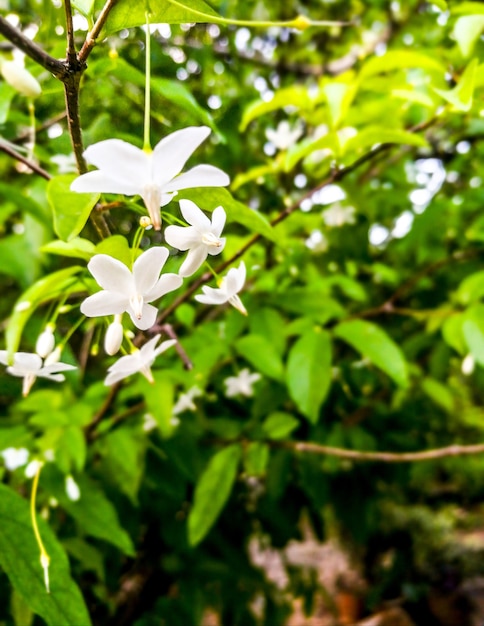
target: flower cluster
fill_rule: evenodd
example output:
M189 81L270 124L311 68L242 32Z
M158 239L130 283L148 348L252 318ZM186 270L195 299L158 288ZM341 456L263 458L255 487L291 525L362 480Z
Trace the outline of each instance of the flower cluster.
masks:
M187 253L177 273L163 271L170 255L170 248L159 244L139 253L135 246L132 267L107 254L96 254L90 259L87 268L100 289L87 297L80 305L80 312L87 317L115 316L105 332L104 345L107 354L114 355L123 348L125 354L109 368L104 384L112 385L135 373L140 373L153 383L151 367L157 356L177 342L172 339L158 345L159 333L139 349L134 347L123 325L122 316L126 312L137 329L147 331L155 327L159 310L155 303L166 295L180 288L184 279L193 275L210 256L218 255L224 250L226 239L222 236L227 214L222 206L215 207L210 218L192 201L181 198L179 202L181 215L186 225L168 225L164 231L164 240L173 249L172 256L178 256L175 250ZM224 186L229 184L229 178L223 171L210 165L198 165L182 173L188 158L210 134L210 128L204 126L186 128L175 132L162 139L151 152L117 139L109 139L89 146L84 154L86 161L98 168L75 178L70 188L78 193L93 192L141 197L150 217L142 219L142 226L152 225L157 231L162 228L161 209L173 200L180 190L196 187ZM53 327L48 326L38 339L35 354L17 352L9 362L6 351L0 351L0 362L7 366L7 373L23 378L23 392L26 396L36 378L41 377L56 381L65 380L61 372L75 368L59 361L60 349L54 349ZM242 261L238 268L231 268L216 288L205 286L195 300L205 304L231 304L243 314L248 314L238 295L244 286L246 275L245 265Z

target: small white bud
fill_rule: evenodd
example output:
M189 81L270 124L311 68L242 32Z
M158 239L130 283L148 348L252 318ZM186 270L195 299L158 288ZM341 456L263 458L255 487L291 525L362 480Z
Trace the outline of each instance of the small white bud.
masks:
M464 375L470 375L474 372L475 366L475 360L472 354L468 354L462 361L461 370Z
M121 346L123 339L123 331L124 333L123 325L118 321L116 320L110 324L106 332L104 342L104 347L107 354L112 355L116 354L119 350Z
M53 329L49 324L45 329L39 336L37 340L35 349L38 355L45 359L54 349L55 345L55 339Z
M42 461L34 460L29 463L25 469L25 476L28 478L33 478L37 473L43 465Z
M39 96L41 92L41 88L39 83L23 65L16 61L10 61L6 60L1 63L1 72L7 83L8 83L21 94L27 97L35 97Z
M47 593L50 593L49 570L50 559L48 555L46 553L42 552L40 558L41 567L43 568L44 572L44 582L46 589Z
M44 365L45 366L50 365L59 362L61 355L61 348L62 347L58 346L45 358Z
M65 480L65 485L66 493L69 499L74 502L79 500L81 496L80 488L71 475L68 475Z

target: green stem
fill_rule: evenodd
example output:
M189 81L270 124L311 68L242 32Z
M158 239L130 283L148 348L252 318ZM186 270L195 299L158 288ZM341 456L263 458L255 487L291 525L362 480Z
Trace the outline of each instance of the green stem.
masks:
M47 593L50 593L49 582L48 569L50 561L50 558L43 544L37 522L36 513L36 499L40 473L44 463L39 463L38 468L34 477L32 487L30 506L31 519L34 533L40 552L40 559L41 565L44 571L44 579Z
M241 20L228 18L224 18L220 16L199 11L176 0L167 0L172 4L188 11L192 14L202 18L207 22L228 25L244 26L265 28L272 27L282 27L295 28L303 30L311 26L340 26L348 24L347 22L335 21L328 21L322 20L314 21L301 15L292 20L280 21L261 21Z
M143 149L147 152L151 152L150 133L150 112L151 108L150 95L151 60L151 42L150 27L149 12L145 11L146 21L146 42L145 49L146 53L145 70L145 101L144 124L144 142Z

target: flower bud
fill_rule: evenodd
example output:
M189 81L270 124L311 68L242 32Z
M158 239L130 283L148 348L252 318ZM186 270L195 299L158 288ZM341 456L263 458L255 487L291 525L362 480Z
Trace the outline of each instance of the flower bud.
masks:
M23 65L16 61L10 61L6 60L1 63L1 72L7 83L8 83L21 94L27 97L35 97L39 96L41 92L41 88L39 83Z
M106 332L104 343L104 347L107 354L112 355L116 354L119 350L121 346L123 339L123 331L124 333L123 325L118 321L116 320L110 324Z
M58 345L45 359L44 364L44 366L50 365L59 362L61 355L61 349Z
M45 358L54 350L55 344L55 339L53 329L49 324L45 329L39 336L37 340L35 350L40 357Z
M78 501L81 496L80 488L71 475L67 475L65 481L65 485L66 493L70 501Z

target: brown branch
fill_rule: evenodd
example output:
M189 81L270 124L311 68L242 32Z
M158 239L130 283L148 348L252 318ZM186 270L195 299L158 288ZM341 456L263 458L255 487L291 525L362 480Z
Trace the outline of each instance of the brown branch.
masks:
M484 453L484 444L459 445L457 444L441 448L432 449L423 451L396 453L390 452L377 452L350 450L308 442L292 442L272 441L267 443L274 447L292 450L297 452L317 454L364 462L378 461L388 463L404 463L420 461L426 461L451 457L476 455Z
M63 80L67 72L67 67L64 61L56 59L48 54L39 46L23 34L19 29L14 27L4 18L0 15L0 34L10 41L13 45L21 50L34 61L50 72L56 77Z
M0 150L7 154L16 160L22 163L31 169L31 170L47 180L51 180L51 175L37 164L33 161L25 157L15 150L6 142L0 138Z
M75 46L74 33L73 21L72 16L72 9L70 0L64 0L64 4L66 17L66 25L67 47L66 51L68 64L73 65L77 62L77 58Z
M86 39L78 55L79 62L85 63L93 48L105 24L110 12L116 4L117 0L107 0L107 1L98 17L96 22L90 32L87 34Z

